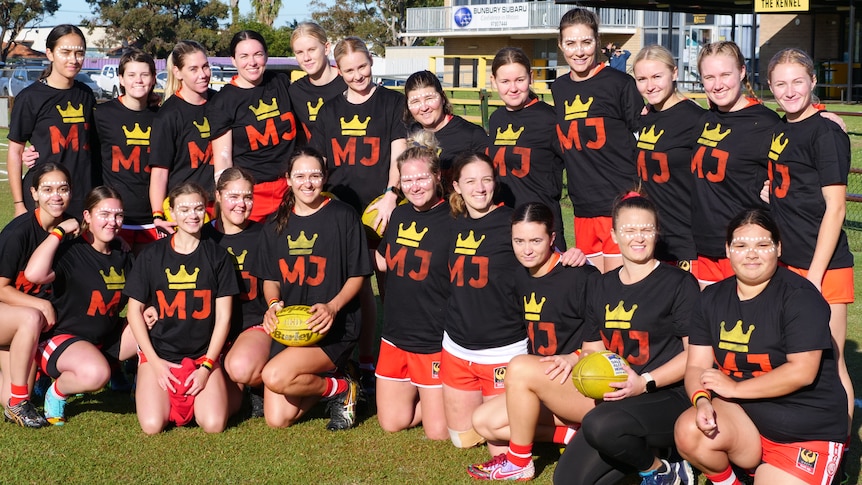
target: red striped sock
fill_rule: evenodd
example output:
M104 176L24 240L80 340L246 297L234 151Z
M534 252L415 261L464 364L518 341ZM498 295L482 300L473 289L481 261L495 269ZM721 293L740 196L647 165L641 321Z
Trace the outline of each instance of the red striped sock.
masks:
M567 445L575 435L578 428L569 426L556 426L553 435L552 442L556 444Z
M18 404L22 401L29 399L29 393L27 385L19 385L11 384L11 393L9 401L9 406L14 406Z
M348 383L346 379L336 378L332 377L324 378L326 382L326 388L323 394L323 397L331 397L336 395L347 390L348 386Z
M507 461L522 468L527 466L532 459L532 450L533 444L531 443L524 445L519 445L513 442L510 442L507 454Z
M704 474L704 477L708 479L714 485L741 485L741 483L733 472L732 468L728 465L727 469L717 474L713 475Z
M68 396L64 393L60 392L57 386L57 381L55 380L52 384L50 388L51 392L52 392L58 397L62 400L66 400Z

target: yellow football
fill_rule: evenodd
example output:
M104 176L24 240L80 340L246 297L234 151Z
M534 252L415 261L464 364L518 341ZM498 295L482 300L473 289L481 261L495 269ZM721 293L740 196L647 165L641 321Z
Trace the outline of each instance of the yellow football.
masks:
M384 197L385 193L384 193L373 200L366 208L361 217L362 222L368 234L368 236L377 239L382 238L383 232L378 225L376 228L372 225L378 213L377 209L368 209L373 205L379 202ZM402 205L407 203L407 199L400 199L397 205Z
M310 307L306 305L292 305L284 308L276 314L278 321L276 327L270 335L274 340L287 346L301 347L314 345L323 339L324 335L308 329L306 322L311 316L309 312Z
M624 358L610 351L603 351L589 354L580 359L572 370L572 380L576 388L582 395L595 399L602 399L605 393L618 390L608 385L611 382L624 382L629 378L625 369L628 365Z

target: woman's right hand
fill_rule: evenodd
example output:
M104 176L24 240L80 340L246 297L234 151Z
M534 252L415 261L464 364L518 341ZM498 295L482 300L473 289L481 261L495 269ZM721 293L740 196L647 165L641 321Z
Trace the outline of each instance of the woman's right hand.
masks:
M153 370L157 377L157 381L161 389L175 393L177 392L173 384L180 384L181 382L171 371L172 368L181 368L182 365L174 363L158 358L152 361L148 360L152 365Z
M715 411L709 399L698 399L696 410L696 425L707 437L712 438L718 431Z
M77 236L80 228L78 221L74 218L70 218L65 220L57 225L68 235L73 236Z
M569 381L572 369L579 359L573 354L567 354L565 355L558 355L542 357L539 362L547 362L551 364L546 369L544 374L548 375L549 380L556 380L558 376L560 378L559 382L561 385Z
M270 334L274 331L278 323L277 312L281 311L284 307L284 303L280 301L272 306L265 312L262 324L267 333Z
M165 235L169 235L174 234L175 230L177 223L160 219L154 219L153 224L160 236L164 234Z
M52 328L56 323L56 313L54 308L50 301L45 299L41 299L37 306L37 308L43 315L46 321L45 330Z
M38 153L33 145L25 147L22 153L21 157L23 165L30 169L34 167L39 157L39 153Z

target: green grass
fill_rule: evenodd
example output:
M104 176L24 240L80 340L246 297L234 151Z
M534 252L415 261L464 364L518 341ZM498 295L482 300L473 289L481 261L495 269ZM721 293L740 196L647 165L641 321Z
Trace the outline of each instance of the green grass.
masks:
M155 436L145 437L138 426L133 405L126 394L104 391L71 399L67 409L69 421L64 427L35 430L25 429L3 423L0 428L0 483L310 483L333 484L406 483L475 484L465 473L466 464L487 460L486 449L457 450L447 442L433 442L425 439L421 428L393 434L382 431L374 416L365 415L355 430L336 433L327 432L320 410L316 410L306 419L289 429L275 430L268 428L263 419L233 419L225 432L209 436L196 427L173 429ZM847 349L847 360L857 388L862 396L862 356L859 343L862 339L862 309L853 304L850 309ZM537 483L550 483L558 456L556 446L536 445ZM854 421L848 471L851 475L850 483L859 483L861 443L859 437L861 416ZM0 182L0 226L11 218L12 200L5 182ZM564 219L571 221L571 206L566 198L563 203ZM848 125L862 133L862 121L848 120ZM0 160L5 160L6 147L0 147ZM857 269L862 265L862 254L857 253ZM857 299L862 302L862 293L857 283ZM0 140L5 140L6 130L0 130ZM845 110L843 105L832 110Z

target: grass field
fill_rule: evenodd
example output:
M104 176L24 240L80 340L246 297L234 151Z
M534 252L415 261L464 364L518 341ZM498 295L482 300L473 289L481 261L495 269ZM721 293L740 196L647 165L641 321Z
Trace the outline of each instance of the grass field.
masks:
M283 430L274 430L267 427L263 419L233 419L224 434L208 435L195 427L174 429L152 437L144 436L139 427L128 395L103 391L71 400L67 410L69 421L65 426L39 430L24 429L5 423L0 426L0 483L314 483L329 484L428 483L443 484L474 483L465 472L466 464L487 459L486 449L457 450L447 442L431 442L425 438L420 428L392 435L382 431L374 416L364 415L356 429L332 434L325 430L326 419L318 411L296 426ZM850 325L847 349L848 366L862 395L862 355L860 351L862 314L855 304L850 310ZM538 445L534 451L537 457L537 483L550 483L559 451L553 445ZM860 448L859 430L862 420L857 418L854 423L848 471L852 477L849 483L858 483ZM0 227L10 219L12 203L3 171L0 175ZM862 139L853 136L855 166L862 160ZM846 120L850 131L862 132L862 118ZM564 220L571 220L571 207L566 199L564 203ZM0 161L5 160L6 146L0 147ZM5 142L6 130L0 130L0 142ZM862 264L861 253L856 253L858 267ZM849 110L843 106L834 110Z

